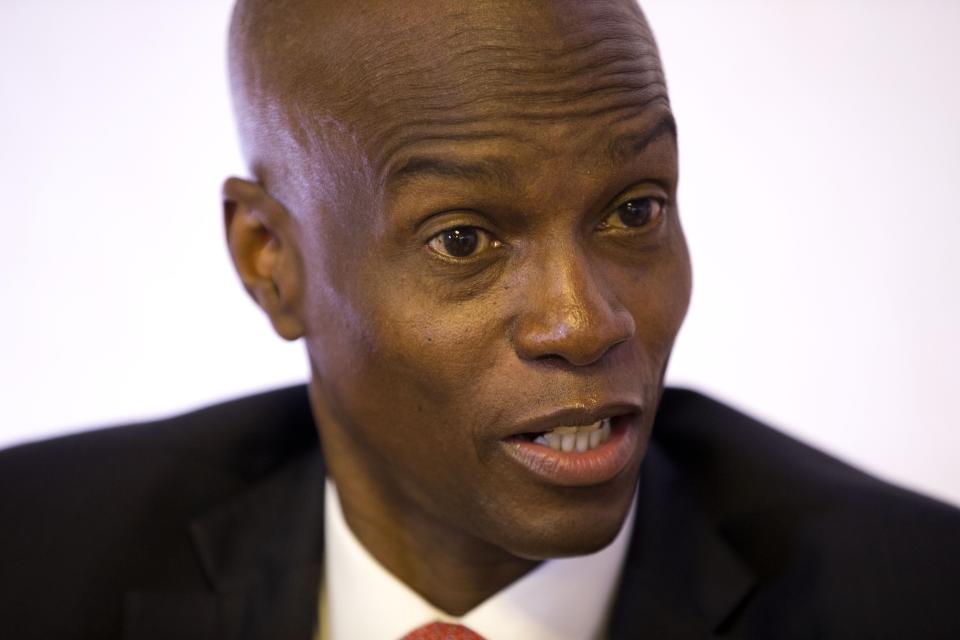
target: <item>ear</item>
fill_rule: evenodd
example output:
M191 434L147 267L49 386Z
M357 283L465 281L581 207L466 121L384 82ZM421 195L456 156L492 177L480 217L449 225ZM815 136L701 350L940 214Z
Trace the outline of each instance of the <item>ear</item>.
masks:
M228 178L223 185L223 205L226 236L230 254L236 270L247 292L268 316L276 332L286 340L296 340L305 333L298 313L303 285L298 251L291 233L292 223L291 216L284 206L274 199L257 183L237 178Z

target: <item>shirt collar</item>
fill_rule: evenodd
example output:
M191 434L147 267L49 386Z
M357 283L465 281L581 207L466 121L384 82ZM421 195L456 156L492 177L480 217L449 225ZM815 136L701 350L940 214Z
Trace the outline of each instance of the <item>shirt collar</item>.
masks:
M356 638L398 639L415 628L437 620L462 624L489 640L571 640L596 639L601 637L627 550L635 512L635 501L617 537L610 545L593 554L547 561L459 618L448 615L436 608L381 566L352 533L344 518L334 484L328 479L325 486L324 527L325 532L324 569L321 609L325 640L348 640Z

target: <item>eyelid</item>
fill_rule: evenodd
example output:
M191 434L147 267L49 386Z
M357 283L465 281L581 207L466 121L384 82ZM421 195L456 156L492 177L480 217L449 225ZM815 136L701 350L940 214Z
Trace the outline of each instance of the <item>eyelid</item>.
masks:
M494 226L487 215L477 210L469 208L453 208L437 211L425 216L416 223L414 232L421 236L425 234L432 237L443 231L459 227L474 227L493 233L490 229Z
M430 214L416 224L416 234L431 239L440 233L454 229L467 227L480 229L495 236L492 226L487 216L475 210L463 208L465 209L450 209Z
M612 211L632 201L637 200L650 199L658 201L665 206L669 204L671 200L667 190L658 185L643 184L645 185L636 185L626 190L612 202L616 203L611 208Z

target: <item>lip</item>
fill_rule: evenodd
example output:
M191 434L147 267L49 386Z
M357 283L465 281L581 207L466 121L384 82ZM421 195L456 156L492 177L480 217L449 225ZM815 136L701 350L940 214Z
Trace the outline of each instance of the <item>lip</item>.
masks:
M579 487L597 485L613 480L627 467L637 451L642 411L636 404L614 404L592 411L581 409L566 409L516 425L512 435L500 441L507 455L537 477L551 484L567 487ZM543 432L561 426L587 425L606 418L611 418L611 436L606 442L594 449L583 452L563 452L517 437L522 434Z
M581 407L564 408L545 414L524 420L514 425L506 437L517 436L522 434L541 433L563 426L586 426L607 418L612 418L626 414L641 413L642 409L640 405L632 402L611 402L592 409Z

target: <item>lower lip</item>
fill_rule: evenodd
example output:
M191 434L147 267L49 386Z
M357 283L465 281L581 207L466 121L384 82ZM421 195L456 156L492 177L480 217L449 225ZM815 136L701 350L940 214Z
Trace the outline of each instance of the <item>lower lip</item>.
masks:
M553 484L572 487L597 485L612 480L624 470L634 455L637 448L639 415L613 417L611 424L611 435L606 442L594 449L584 452L564 452L520 438L512 438L502 441L508 455L539 477Z

